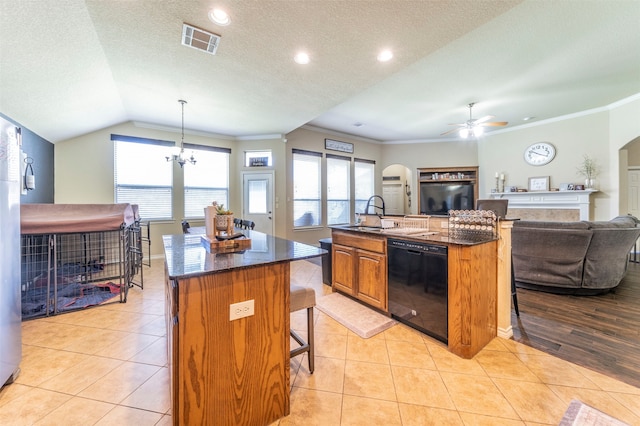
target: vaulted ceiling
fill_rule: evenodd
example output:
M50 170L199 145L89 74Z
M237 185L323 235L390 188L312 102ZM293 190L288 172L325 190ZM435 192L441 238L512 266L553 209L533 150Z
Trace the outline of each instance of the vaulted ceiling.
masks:
M379 141L454 140L458 134L440 136L454 124L469 119L467 104L475 101L474 118L489 114L509 123L505 130L524 124L524 116L539 121L601 107L640 93L640 0L482 0L162 0L98 0L22 1L0 0L0 111L53 143L127 121L179 129L181 117L179 99L185 99L185 126L188 130L210 133L231 139L283 135L305 124ZM180 44L183 22L222 36L215 56ZM214 5L224 9L231 15L232 24L221 28L208 20L207 13ZM300 49L308 52L312 61L303 67L292 60ZM375 57L384 48L393 50L394 59L381 64Z

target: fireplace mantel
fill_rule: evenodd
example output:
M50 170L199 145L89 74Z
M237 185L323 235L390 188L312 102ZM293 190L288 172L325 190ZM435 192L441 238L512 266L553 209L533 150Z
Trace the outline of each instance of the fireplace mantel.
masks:
M572 209L579 210L579 214L580 220L589 220L589 214L590 196L597 190L573 190L569 191L543 191L519 192L493 193L489 194L490 198L497 199L509 199L509 208L534 209Z

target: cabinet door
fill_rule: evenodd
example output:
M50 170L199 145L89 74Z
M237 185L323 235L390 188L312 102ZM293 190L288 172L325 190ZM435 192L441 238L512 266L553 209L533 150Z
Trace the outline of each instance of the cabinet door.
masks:
M388 307L387 298L388 291L387 282L387 263L385 255L362 250L356 250L357 258L357 297L366 303L377 308L387 311Z
M355 250L354 248L333 244L332 249L332 258L333 262L332 267L332 275L333 287L338 290L348 294L355 295L354 289L355 279L354 280L355 272L354 266L355 262Z

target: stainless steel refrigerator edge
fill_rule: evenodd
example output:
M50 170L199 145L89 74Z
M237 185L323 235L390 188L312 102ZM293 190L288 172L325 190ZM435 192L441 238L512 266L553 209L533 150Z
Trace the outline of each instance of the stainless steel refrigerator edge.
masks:
M20 130L11 123L0 117L0 292L0 386L12 382L17 375L22 354L21 327L21 308L20 287L21 277L20 254L20 198L21 184L20 149L19 145L20 135Z

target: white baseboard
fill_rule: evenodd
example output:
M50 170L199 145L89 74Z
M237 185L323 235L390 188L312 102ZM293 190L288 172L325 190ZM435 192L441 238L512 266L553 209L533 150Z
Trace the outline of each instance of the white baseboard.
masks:
M499 337L507 339L511 339L513 336L513 329L511 325L507 328L499 328L497 329L497 333L498 337Z

